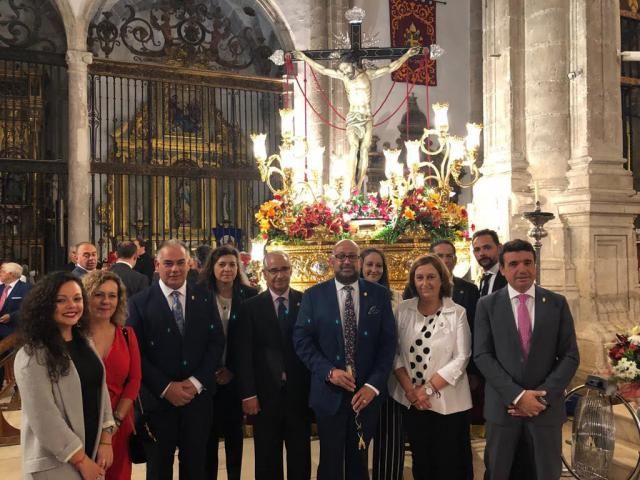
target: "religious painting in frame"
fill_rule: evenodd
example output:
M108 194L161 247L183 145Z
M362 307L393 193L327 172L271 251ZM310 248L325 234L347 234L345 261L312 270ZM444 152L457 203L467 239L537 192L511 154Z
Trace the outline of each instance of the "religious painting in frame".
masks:
M390 10L390 23L391 47L398 47L429 46L436 43L436 4L427 0L389 0ZM422 65L425 56L414 56L404 66L391 75L394 82L406 82L424 85L428 77L428 86L437 86L436 60L428 59L426 70Z

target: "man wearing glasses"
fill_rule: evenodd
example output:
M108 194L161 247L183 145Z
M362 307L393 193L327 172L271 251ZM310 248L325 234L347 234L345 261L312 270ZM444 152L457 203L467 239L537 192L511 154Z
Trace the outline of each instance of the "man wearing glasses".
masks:
M255 462L255 480L283 480L283 443L286 448L287 478L309 480L311 467L310 450L310 418L308 405L309 385L309 371L296 355L293 348L292 333L303 294L290 288L291 268L288 256L283 252L274 251L266 254L263 263L263 271L268 289L243 303L239 313L239 333L236 346L238 353L237 367L238 381L244 414L252 417L254 432Z
M317 476L319 480L353 480L368 479L366 448L377 425L381 396L386 395L386 387L396 348L396 328L390 302L388 290L381 286L359 278L360 262L358 245L350 240L341 240L334 247L330 260L335 278L312 287L304 293L293 336L296 352L311 372L310 404L316 415L320 445L320 458Z

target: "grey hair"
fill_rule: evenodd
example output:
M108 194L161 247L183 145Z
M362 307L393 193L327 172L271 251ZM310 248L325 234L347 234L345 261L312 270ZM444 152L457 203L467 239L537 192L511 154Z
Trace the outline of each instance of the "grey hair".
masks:
M2 264L2 268L4 268L7 273L12 273L15 277L16 278L20 278L23 272L23 267L20 265L16 263L12 262L7 262Z
M290 265L290 258L288 254L283 251L277 250L273 250L275 251L270 251L265 254L263 260L263 268L266 269L267 267L267 260L269 256L275 255L279 255L282 256Z
M186 246L181 240L175 239L169 239L171 240L164 241L159 247L156 253L156 256L160 256L162 250L165 248L177 247L182 249L185 252L186 258L190 258L190 254L189 250Z

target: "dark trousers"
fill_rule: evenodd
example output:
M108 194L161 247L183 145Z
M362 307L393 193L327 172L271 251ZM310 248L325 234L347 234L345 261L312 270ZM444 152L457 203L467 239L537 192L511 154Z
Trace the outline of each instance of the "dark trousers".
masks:
M153 412L148 412L152 430L157 440L153 447L149 449L148 456L146 480L171 480L173 475L173 465L176 447L179 449L179 479L184 480L203 480L207 478L204 467L207 452L206 445L202 440L207 437L211 427L212 415L212 397L207 391L203 391L188 404L182 407L172 407Z
M260 411L253 419L255 456L255 480L305 480L309 480L311 471L310 434L310 420L306 405L300 405L295 408L290 408L286 401L280 401L277 405ZM286 448L287 475L284 477L283 458L283 444ZM283 388L282 397L286 397L286 388Z
M557 480L561 476L562 426L538 426L529 421L525 420L516 425L505 426L487 422L486 429L485 465L486 469L485 479L490 480Z
M366 448L361 450L357 447L359 441L356 430L356 418L350 403L352 396L345 394L343 402L335 415L329 416L317 416L317 423L320 442L320 457L317 475L317 480L368 480L368 467L367 450L369 442L376 430L380 405L378 397L359 414L358 421L362 426L362 430Z
M469 428L469 415L467 411L444 415L431 411L419 411L412 407L405 414L405 426L411 447L413 464L412 470L414 480L466 480L469 469L469 464L472 460L471 456Z
M224 437L227 475L228 480L240 480L243 449L243 415L241 401L239 397L235 380L232 380L228 385L218 385L213 401L213 420L208 438L206 469L208 473L208 479L216 479L218 471L218 445L220 437Z
M407 409L388 396L382 403L379 418L377 431L373 439L373 480L402 480L404 467L405 441L405 434L403 426L403 410Z

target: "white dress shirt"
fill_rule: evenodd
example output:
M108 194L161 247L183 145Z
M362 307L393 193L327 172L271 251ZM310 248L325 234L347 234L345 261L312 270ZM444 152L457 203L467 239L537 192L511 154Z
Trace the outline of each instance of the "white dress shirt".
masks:
M276 314L277 315L279 304L277 300L278 298L283 297L284 299L284 305L288 312L289 308L289 296L290 290L289 288L281 295L277 294L270 289L269 290L272 300Z
M175 290L167 286L162 280L159 280L159 285L171 310L172 310L174 301L172 294L174 291L178 291L180 293L179 300L182 306L183 314L185 321L186 322L186 297L187 285L186 280L180 288ZM202 393L203 386L199 380L192 376L187 379L197 388L198 393ZM160 396L163 397L172 382L170 382ZM186 323L185 324L186 329Z
M466 370L471 354L471 335L464 308L456 304L449 298L443 298L441 312L430 329L430 355L424 375L426 380L430 380L436 372L449 384L440 390L441 397L432 396L430 399L432 411L442 414L450 414L468 410L472 407L470 390ZM426 332L425 316L418 311L418 297L400 302L397 313L398 335L398 347L394 362L394 370L404 367L408 373L412 371L410 366L414 356L410 351L417 338ZM389 390L392 397L398 402L410 409L410 404L402 387L392 374L389 383Z
M488 294L493 293L494 289L494 285L497 275L499 271L499 263L494 264L489 270L488 270L482 273L487 274L491 274L488 281L489 281Z

